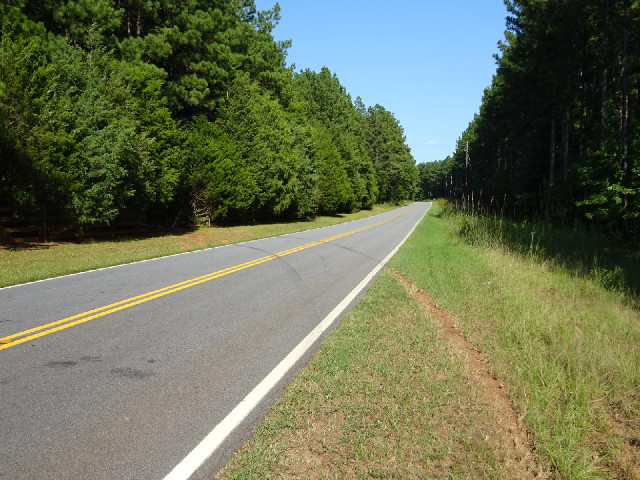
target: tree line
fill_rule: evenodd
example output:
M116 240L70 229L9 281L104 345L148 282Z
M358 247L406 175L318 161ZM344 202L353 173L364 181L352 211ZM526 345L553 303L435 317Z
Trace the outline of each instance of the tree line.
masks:
M578 221L619 235L624 239L637 241L640 230L640 93L640 2L636 0L506 0L509 13L504 41L499 43L500 54L496 55L497 69L490 87L485 90L479 112L460 137L453 155L440 162L418 166L422 194L473 197L487 206L492 205L522 217L543 217L557 222Z
M271 34L281 17L278 3L269 11L257 11L253 0L49 0L1 0L0 9L0 205L25 210L61 209L76 226L104 225L141 214L160 223L180 210L195 213L215 223L284 218L304 218L370 208L377 202L396 201L413 197L418 176L399 121L381 105L366 107L358 97L355 102L328 68L296 72L285 64L289 42L276 42Z

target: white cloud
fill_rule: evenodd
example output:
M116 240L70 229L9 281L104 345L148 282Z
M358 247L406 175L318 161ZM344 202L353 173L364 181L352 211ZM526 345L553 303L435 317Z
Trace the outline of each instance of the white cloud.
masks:
M425 143L428 145L440 145L441 143L435 140L430 140Z

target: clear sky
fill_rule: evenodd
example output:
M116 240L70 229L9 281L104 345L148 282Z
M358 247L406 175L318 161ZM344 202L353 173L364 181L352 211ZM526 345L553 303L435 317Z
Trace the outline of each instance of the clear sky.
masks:
M393 112L404 128L408 144L417 163L443 159L454 151L456 141L478 110L484 88L490 85L496 66L493 54L498 53L497 42L504 38L506 10L502 0L384 0L279 0L282 19L273 33L276 40L292 39L293 43L288 52L287 65L295 64L297 71L308 68L317 71L325 65L336 74L354 100L359 95L367 106L378 104ZM255 0L258 10L269 9L275 4L275 0Z

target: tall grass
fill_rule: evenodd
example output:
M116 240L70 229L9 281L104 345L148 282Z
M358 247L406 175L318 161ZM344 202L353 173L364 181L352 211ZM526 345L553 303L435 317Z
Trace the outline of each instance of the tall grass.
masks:
M447 209L445 213L435 204L430 214L391 262L392 266L413 280L417 286L429 292L436 303L451 314L467 338L487 354L493 371L510 389L514 402L534 440L537 452L546 462L554 476L561 479L640 479L640 311L628 306L621 295L606 290L592 280L568 272L554 261L540 261L538 257L553 258L545 243L561 237L557 230L530 230L531 223L518 224L499 217L488 218ZM462 239L455 233L461 231L470 240ZM514 237L520 240L504 248ZM533 243L530 231L536 231Z
M592 278L604 287L628 297L637 305L640 299L640 251L626 249L617 245L614 239L599 231L590 230L579 224L559 226L544 221L512 220L501 214L489 212L479 208L473 209L444 202L443 214L448 220L452 232L473 246L486 246L506 248L510 251L541 260L561 267L575 274Z

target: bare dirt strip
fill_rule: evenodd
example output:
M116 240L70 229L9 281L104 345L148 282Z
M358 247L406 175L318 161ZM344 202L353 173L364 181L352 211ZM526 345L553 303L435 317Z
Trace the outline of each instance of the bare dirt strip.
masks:
M490 364L483 352L467 339L449 314L437 305L426 291L420 289L408 278L398 271L388 269L414 300L418 302L442 327L445 339L450 340L463 357L468 368L468 380L481 388L477 389L484 398L478 400L487 405L487 414L483 419L487 423L485 431L492 432L493 439L486 439L497 444L499 450L505 453L503 464L510 470L519 473L519 478L553 478L551 474L541 467L531 436L524 427L521 417L505 385L493 372Z

